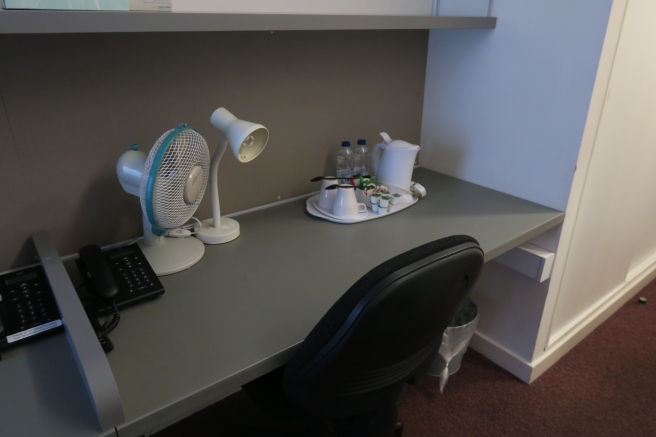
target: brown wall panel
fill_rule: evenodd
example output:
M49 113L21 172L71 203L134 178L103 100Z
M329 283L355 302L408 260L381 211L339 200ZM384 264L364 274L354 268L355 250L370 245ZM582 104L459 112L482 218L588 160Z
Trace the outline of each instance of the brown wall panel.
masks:
M396 31L250 32L114 34L0 35L0 87L5 107L0 109L0 222L5 230L0 251L0 271L32 262L30 234L43 229L49 230L61 254L73 253L82 245L92 243L105 245L141 235L141 216L138 199L124 192L116 179L115 166L119 155L136 141L147 152L161 134L183 121L196 127L214 152L220 134L208 121L213 110L222 105L241 118L263 124L270 130L270 142L262 155L250 163L241 164L227 151L219 168L219 189L223 214L238 211L317 190L318 186L309 182L310 177L333 172L333 160L342 139L366 138L370 146L379 141L378 131L413 142L419 142L428 32ZM203 220L211 215L209 194L195 215Z

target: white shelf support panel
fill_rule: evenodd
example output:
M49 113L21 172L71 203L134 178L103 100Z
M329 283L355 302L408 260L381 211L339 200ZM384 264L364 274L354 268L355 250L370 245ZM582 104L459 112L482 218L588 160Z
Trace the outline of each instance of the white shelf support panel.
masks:
M497 17L441 17L437 16L343 15L271 14L176 13L136 11L127 12L107 11L54 11L32 10L0 10L0 34L73 33L161 32L264 31L345 30L408 29L495 29Z
M48 232L41 232L32 236L36 249L52 290L63 321L68 342L71 348L79 369L84 381L101 429L105 431L115 427L125 422L125 417L119 392L110 366L78 297L76 291L54 246Z
M546 250L529 243L524 243L494 259L494 261L509 268L536 280L542 282L550 278L554 263L555 253Z

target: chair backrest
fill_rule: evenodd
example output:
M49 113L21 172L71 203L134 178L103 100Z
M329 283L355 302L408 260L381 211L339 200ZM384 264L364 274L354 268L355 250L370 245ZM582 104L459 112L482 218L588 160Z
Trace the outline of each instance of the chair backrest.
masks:
M469 236L459 235L434 241L401 254L372 269L353 285L329 310L310 333L286 368L283 382L285 392L291 400L315 416L342 417L365 413L395 400L402 387L428 359L434 357L444 331L465 299L482 268L483 253L476 240Z

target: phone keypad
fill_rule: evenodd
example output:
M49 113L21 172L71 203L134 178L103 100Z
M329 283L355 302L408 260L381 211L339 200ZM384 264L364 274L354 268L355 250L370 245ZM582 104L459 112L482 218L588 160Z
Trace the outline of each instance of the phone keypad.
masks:
M36 266L31 268L8 274L0 277L0 304L2 308L2 320L5 330L3 342L0 346L17 342L29 338L46 331L62 326L61 319L51 290L48 284L41 266Z
M147 300L152 299L164 293L164 288L137 243L130 245L107 250L105 254L111 265L112 270L118 286L122 291L116 301L117 308L122 308Z
M156 276L149 272L142 259L135 255L126 255L113 261L119 276L124 283L127 289L130 293L150 287L155 286Z

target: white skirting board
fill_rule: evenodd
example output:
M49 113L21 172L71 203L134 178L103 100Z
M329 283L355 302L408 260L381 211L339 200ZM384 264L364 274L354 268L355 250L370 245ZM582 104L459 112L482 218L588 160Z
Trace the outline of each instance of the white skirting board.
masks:
M487 337L477 332L471 340L470 347L483 355L523 381L529 383L534 381L581 341L623 305L633 298L647 284L656 278L656 261L650 267L623 284L614 291L609 298L597 303L595 308L591 310L586 318L582 320L568 332L562 335L541 355L530 362L526 360Z
M531 375L533 370L530 363L491 339L480 333L476 332L472 338L469 347L481 354L509 372L521 380L527 383L531 383Z
M597 303L595 308L591 311L589 315L567 333L561 334L557 341L552 342L543 355L532 362L533 372L531 378L531 382L538 377L554 364L622 306L632 299L639 291L656 278L656 262L640 274L615 289L608 298Z

